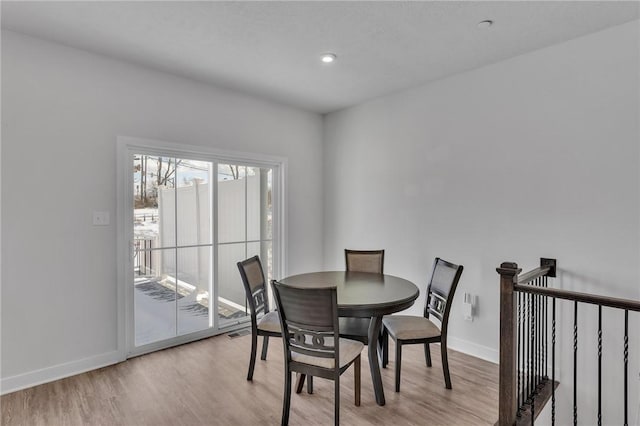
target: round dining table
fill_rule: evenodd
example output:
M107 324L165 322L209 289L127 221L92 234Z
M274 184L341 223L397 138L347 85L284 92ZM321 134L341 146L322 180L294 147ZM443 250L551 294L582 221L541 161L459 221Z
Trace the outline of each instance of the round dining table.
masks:
M337 291L338 314L342 317L351 317L370 318L368 330L368 356L375 397L378 405L385 405L385 400L377 348L383 316L404 310L412 306L419 295L419 290L416 285L409 281L392 275L347 271L326 271L307 273L290 276L279 281L283 284L307 288L335 286Z

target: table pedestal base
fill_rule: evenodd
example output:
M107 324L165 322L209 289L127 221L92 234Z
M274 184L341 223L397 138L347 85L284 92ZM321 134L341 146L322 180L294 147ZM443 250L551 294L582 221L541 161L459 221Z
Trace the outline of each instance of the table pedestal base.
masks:
M370 369L374 388L374 392L377 404L381 406L385 406L385 399L381 375L380 368L380 364L378 354L378 344L382 323L382 316L376 316L371 318L368 333L368 352Z

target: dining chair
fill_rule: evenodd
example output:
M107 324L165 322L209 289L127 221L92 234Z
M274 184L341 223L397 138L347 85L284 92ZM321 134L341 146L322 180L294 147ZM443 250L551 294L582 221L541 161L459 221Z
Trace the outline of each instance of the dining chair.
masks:
M365 272L370 273L383 274L384 266L384 250L355 250L345 249L346 272ZM370 322L370 318L342 317L339 319L340 323L341 336L346 338L360 341L368 346L368 330Z
M261 357L262 360L266 360L269 337L281 337L281 328L279 316L277 311L269 311L268 293L263 270L259 256L255 256L237 263L237 265L244 285L246 296L250 311L252 336L251 345L251 352L247 380L252 380L255 365L258 336L263 336L263 343Z
M345 249L345 253L346 271L365 272L383 274L384 264L384 250L355 250Z
M282 425L288 425L291 400L291 390L292 372L334 380L335 397L334 424L339 425L340 377L353 363L354 369L355 406L360 406L361 370L361 352L364 346L361 342L339 337L337 294L336 287L310 288L293 287L273 281L274 296L279 313L283 339L285 358L285 385L282 416Z
M447 352L447 333L449 316L456 288L463 270L463 266L453 264L437 257L434 262L431 278L428 287L423 316L390 315L383 318L382 344L383 348L382 364L385 369L388 362L388 339L390 335L394 339L396 346L395 375L395 391L399 392L400 386L402 345L410 344L424 344L424 350L427 367L431 367L430 344L439 342L446 389L452 389L449 370ZM440 321L440 328L428 318L432 316Z

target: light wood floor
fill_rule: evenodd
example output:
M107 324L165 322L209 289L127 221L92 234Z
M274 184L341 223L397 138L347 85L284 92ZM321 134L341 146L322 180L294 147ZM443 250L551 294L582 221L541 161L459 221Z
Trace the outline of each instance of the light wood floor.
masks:
M275 425L280 423L282 406L283 376L282 341L271 338L267 361L257 360L253 382L246 381L250 336L233 338L223 335L131 359L119 364L6 395L0 398L3 425L222 425ZM498 366L494 364L451 350L449 358L453 389L445 390L438 345L432 345L433 368L425 367L422 345L404 346L403 351L401 393L394 393L394 346L390 340L390 364L382 372L386 401L386 406L380 407L375 402L365 349L362 359L362 406L353 405L353 373L351 369L343 374L341 382L341 424L349 425L493 425L497 419ZM292 394L290 425L327 425L333 422L333 383L317 378L314 382L314 394Z

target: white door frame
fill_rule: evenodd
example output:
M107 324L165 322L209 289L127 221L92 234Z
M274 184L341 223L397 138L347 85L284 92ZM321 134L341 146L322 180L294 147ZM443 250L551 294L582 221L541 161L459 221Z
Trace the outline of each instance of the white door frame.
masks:
M134 296L130 273L133 267L133 153L153 154L220 163L227 163L246 165L252 167L267 167L273 169L273 204L274 208L273 223L273 276L281 276L286 269L286 191L287 159L283 157L233 151L221 150L205 146L188 145L156 140L125 136L118 136L117 141L117 261L117 346L122 360L130 357L181 344L230 331L234 326L221 329L215 327L166 340L149 344L136 348L134 342ZM212 245L217 251L217 234ZM245 326L241 324L234 328Z

